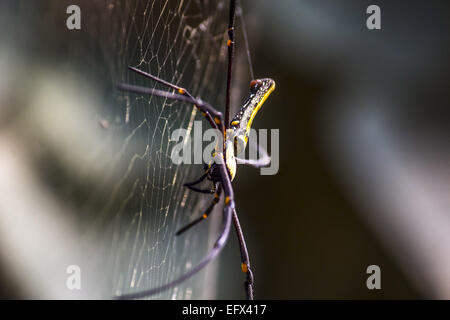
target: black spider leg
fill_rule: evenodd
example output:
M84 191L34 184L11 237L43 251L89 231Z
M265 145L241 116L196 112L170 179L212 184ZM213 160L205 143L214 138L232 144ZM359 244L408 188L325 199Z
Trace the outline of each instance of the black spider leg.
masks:
M241 255L242 267L241 265L242 271L246 273L247 278L244 284L248 300L253 300L253 290L254 292L253 284L254 280L252 271L250 265L250 261L247 248L242 229L239 222L236 210L233 210L233 222L235 227L239 242ZM249 141L249 147L257 150L258 155L258 159L245 159L235 158L237 163L252 166L256 168L263 167L269 165L271 161L271 157L268 155L267 151L258 144L251 138Z
M229 39L227 43L228 51L228 64L227 77L226 98L225 121L226 128L230 127L229 126L230 118L231 91L232 73L232 68L234 57L234 48L235 46L234 35L235 15L236 1L232 0L230 2L229 20L228 31L228 35Z
M192 99L194 99L194 98L186 89L173 84L169 82L159 78L153 75L136 68L129 65L129 69L143 76L151 79L166 86L176 90L179 94L184 95ZM218 129L217 125L214 121L209 112L205 112L203 115L208 121L213 128Z
M233 222L238 238L240 248L241 258L242 266L241 264L241 269L246 275L246 280L244 284L247 300L253 300L253 281L254 283L253 273L250 266L250 260L245 240L243 232L239 222L239 220L235 209L233 209L233 215L232 213Z
M211 194L215 193L215 189L201 189L196 187L190 186L188 186L186 187L195 192L206 194Z
M230 5L229 20L228 33L229 39L227 44L228 48L228 67L226 99L225 124L227 129L229 127L231 103L231 92L232 70L232 65L234 57L234 48L235 44L234 37L235 12L236 6L236 0L231 0ZM243 233L235 209L233 209L233 222L238 238L241 252L242 270L247 274L247 278L245 285L247 300L253 300L253 274L250 268L250 263L247 249ZM230 185L231 190L231 181L228 175L228 171L226 174L222 173L222 178L226 177ZM224 147L226 153L226 148Z
M211 194L216 192L216 188L215 184L213 187L215 188L211 189L202 189L194 187L193 186L197 184L202 182L208 175L207 171L205 174L204 174L198 179L192 182L186 183L182 185L195 192Z
M206 114L210 114L213 118L215 123L218 125L215 127L222 131L224 127L222 117L222 113L216 110L211 106L205 102L200 99L194 98L191 96L183 95L161 90L139 86L129 84L125 84L121 83L116 86L120 90L132 92L142 94L146 94L153 95L175 100L182 101L194 104L196 107Z
M183 233L198 223L208 218L210 214L215 206L219 201L222 190L222 188L220 184L218 185L220 186L216 187L216 191L214 197L212 201L206 210L202 215L202 216L194 220L187 225L176 232L177 236Z
M192 182L184 183L183 186L187 187L195 185L201 183L206 178L208 174L206 173L204 173L200 178Z

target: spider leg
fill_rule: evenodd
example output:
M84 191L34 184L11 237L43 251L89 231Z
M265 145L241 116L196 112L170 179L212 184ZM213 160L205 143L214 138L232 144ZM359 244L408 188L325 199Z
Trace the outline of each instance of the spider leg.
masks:
M225 124L227 129L229 127L230 117L231 91L232 71L232 67L234 56L234 45L235 47L234 37L235 11L236 7L236 0L231 0L230 3L229 17L228 34L229 40L227 41L228 53L228 61L227 80L226 95Z
M202 189L191 186L185 186L188 188L193 191L200 193L212 194L215 193L215 189Z
M217 188L217 185L215 184L213 185L213 189L201 189L194 187L193 186L203 181L208 175L211 166L208 166L205 173L198 179L192 182L190 182L183 184L183 185L191 190L202 193L215 193Z
M240 246L242 266L242 270L247 273L247 280L245 284L246 294L248 300L253 300L253 275L250 269L250 263L247 249L244 237L234 206L234 196L230 178L228 174L228 170L222 164L221 169L221 174L224 185L225 193L228 194L225 201L229 200L232 204L233 209L232 211L233 221L238 237ZM230 113L231 93L232 66L234 55L234 29L236 0L231 0L230 3L229 22L228 33L229 39L227 44L228 48L228 67L226 99L225 123L228 129ZM240 158L235 160L241 160Z
M136 68L129 65L129 69L143 76L151 79L157 82L176 90L176 91L182 95L185 95L190 98L194 99L194 98L186 89L173 84L169 82L159 78L153 75ZM206 111L203 115L208 121L212 127L218 129L216 124L211 116L211 114L207 112Z
M151 79L162 84L174 89L178 91L179 92L184 91L187 96L193 97L183 88L178 86L167 81L157 77L149 73L143 71L135 67L129 66L129 69L143 76Z
M227 43L228 49L228 68L227 77L226 100L225 123L228 129L230 119L231 99L232 64L233 64L235 42L234 41L234 31L236 2L237 1L231 0L230 5L229 20L228 33L229 39ZM253 276L250 267L248 253L243 234L235 209L233 207L233 221L238 237L240 246L242 266L242 270L244 271L244 264L246 267L247 275L246 288L247 300L253 300ZM226 179L230 193L232 194L232 186L228 174L228 169L226 172L222 172L222 179ZM237 164L240 159L236 158Z
M245 273L247 278L244 284L246 292L247 300L253 300L253 274L250 267L250 261L248 252L246 244L241 226L235 209L234 208L232 214L233 222L238 238L240 248L241 256L241 270Z
M226 196L224 211L224 224L222 230L217 239L213 247L202 261L198 264L192 268L186 273L178 278L160 287L152 289L139 292L133 293L117 296L114 297L117 299L133 299L140 298L156 294L173 287L181 283L192 276L198 272L203 268L217 256L223 248L225 244L229 234L231 226L232 211L234 208L234 201L228 199L233 199L229 196L233 197L233 193L232 189L229 189L231 185L229 178L224 189Z
M207 173L204 174L198 179L192 182L184 183L183 186L187 187L195 185L201 182L207 177Z
M242 229L239 222L235 208L234 198L234 194L231 182L228 171L225 165L219 165L222 179L222 182L226 196L225 199L225 204L232 207L232 217L234 226L237 233L240 247L242 264L241 267L242 271L246 273L247 277L245 284L246 296L247 300L253 300L253 274L250 268L250 261L247 248Z
M216 128L223 130L224 126L223 120L222 113L216 110L210 105L202 100L198 99L188 96L167 91L127 84L117 84L117 89L142 94L146 94L158 96L180 101L183 101L194 104L196 107L206 114L210 113L209 114L213 116L215 123L219 126Z
M239 164L243 164L255 167L256 168L264 167L269 165L271 161L271 157L268 155L267 151L258 144L251 139L249 141L249 148L252 148L258 152L259 158L255 160L253 159L243 159L236 157L236 163Z
M198 218L194 220L190 223L176 232L177 236L183 233L201 221L207 219L210 214L215 206L219 201L222 190L221 186L219 185L220 186L215 189L217 190L215 193L214 198L211 203L201 217Z

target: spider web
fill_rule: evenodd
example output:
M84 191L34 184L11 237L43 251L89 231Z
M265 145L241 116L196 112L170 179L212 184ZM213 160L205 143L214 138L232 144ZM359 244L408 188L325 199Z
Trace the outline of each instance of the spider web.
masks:
M183 274L198 262L213 245L222 221L220 205L210 220L176 238L175 231L200 215L211 199L192 192L183 187L183 183L194 180L202 174L201 165L175 165L170 158L172 148L177 141L171 141L171 134L175 129L185 128L191 133L194 120L201 120L202 116L189 104L171 101L164 98L115 91L114 99L104 112L105 121L110 124L106 134L109 141L115 141L116 148L111 155L111 174L114 178L102 208L92 223L91 230L102 230L106 244L103 268L110 282L106 287L105 296L141 291L163 285ZM186 88L192 93L222 110L225 99L226 59L226 37L228 1L174 1L150 0L146 1L114 1L98 2L96 9L99 15L91 14L88 18L90 23L99 25L94 36L101 41L103 59L107 64L112 84L123 82L165 90L169 89L128 70L128 66L133 66L170 82ZM215 298L215 268L209 265L205 270L177 287L151 297L168 299ZM204 120L203 129L208 128L208 123Z

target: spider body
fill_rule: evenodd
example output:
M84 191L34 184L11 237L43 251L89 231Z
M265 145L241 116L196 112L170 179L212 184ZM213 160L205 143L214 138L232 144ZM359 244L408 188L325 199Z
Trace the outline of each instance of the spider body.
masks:
M231 225L233 223L238 237L241 255L241 269L246 275L245 288L247 299L253 299L253 275L250 265L250 261L242 229L235 209L234 192L231 182L236 174L237 164L246 164L257 168L268 165L270 161L270 157L263 148L248 139L253 120L259 110L268 97L275 88L274 80L267 78L252 80L250 84L250 93L240 109L233 119L229 122L232 63L234 54L234 25L236 0L230 0L230 9L227 48L228 46L228 66L225 115L200 99L194 97L185 89L131 66L132 71L158 82L174 90L172 91L165 91L127 84L119 84L118 88L122 90L142 94L154 95L190 103L197 107L213 128L219 130L222 139L217 143L214 154L214 160L204 166L204 174L195 181L183 184L192 191L208 194L214 194L212 201L205 211L197 218L176 232L177 237L208 217L220 199L222 190L225 194L223 215L224 221L222 230L213 247L201 261L178 278L166 284L156 288L134 293L127 294L115 297L122 299L131 299L149 296L171 288L181 283L199 271L215 258L224 246L230 231ZM238 157L246 148L249 141L251 147L256 148L261 158L246 160ZM194 186L207 179L213 183L213 189L201 189Z

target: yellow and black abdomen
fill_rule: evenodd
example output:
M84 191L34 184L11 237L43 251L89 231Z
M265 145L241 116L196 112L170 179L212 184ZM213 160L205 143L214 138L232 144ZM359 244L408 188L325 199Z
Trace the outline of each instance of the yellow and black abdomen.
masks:
M254 117L259 110L267 98L275 88L275 81L269 78L265 78L263 79L253 80L250 85L250 94L239 111L234 117L230 123L230 128L234 130L237 135L244 135L246 143Z

